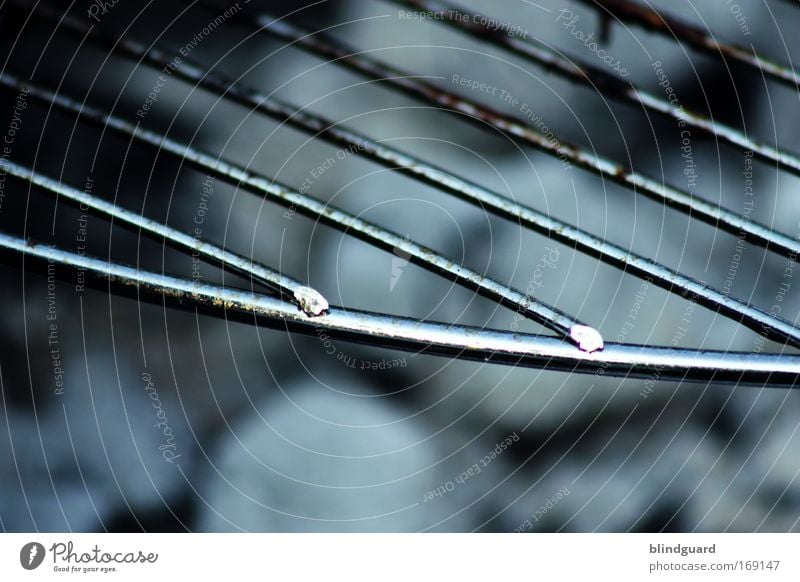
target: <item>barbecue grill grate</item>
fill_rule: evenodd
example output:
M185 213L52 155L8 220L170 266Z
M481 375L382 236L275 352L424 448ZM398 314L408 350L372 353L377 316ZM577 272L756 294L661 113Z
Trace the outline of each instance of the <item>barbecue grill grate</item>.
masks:
M109 282L117 292L136 290L137 296L271 327L311 334L322 328L333 337L392 348L421 350L450 357L591 373L602 363L606 374L646 376L657 369L661 378L766 383L794 388L800 371L800 355L742 353L606 343L590 324L466 267L431 249L236 164L101 109L4 70L0 83L5 90L24 91L35 102L120 134L145 147L158 149L196 168L389 252L400 250L411 261L545 325L558 335L549 337L415 320L333 306L314 289L273 269L43 175L28 167L3 158L2 167L8 175L72 204L88 207L93 213L240 273L270 291L266 293L208 284L141 270L36 243L7 233L0 234L0 246L12 256L22 255L29 260L50 261L93 274L101 286ZM61 30L106 47L111 54L159 69L169 67L173 76L228 101L244 106L398 172L574 248L612 266L639 277L734 320L768 338L796 348L800 346L800 329L793 323L681 273L415 157L267 95L187 57L176 63L167 47L148 47L130 38L108 39L90 24L39 2L30 17L55 22ZM631 170L624 165L546 135L525 120L499 112L383 63L320 32L306 30L283 18L245 13L237 18L260 33L305 50L436 107L448 109L483 127L490 126L525 144L541 150L727 232L746 235L748 241L793 261L800 250L800 241L698 197ZM717 121L682 109L606 72L564 57L546 46L499 33L468 18L443 18L466 12L449 2L421 0L391 0L392 4L440 15L436 22L517 55L558 76L645 111L668 117L731 147L752 151L755 156L781 170L800 176L800 158ZM690 25L627 0L583 0L607 17L645 27L726 59L729 64L751 66L768 79L797 87L797 72L741 48L725 45ZM197 3L215 14L221 7L205 0Z

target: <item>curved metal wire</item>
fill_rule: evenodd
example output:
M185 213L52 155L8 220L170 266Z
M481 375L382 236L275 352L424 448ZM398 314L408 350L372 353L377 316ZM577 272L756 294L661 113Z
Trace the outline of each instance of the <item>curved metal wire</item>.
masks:
M555 338L409 319L361 311L346 310L332 305L324 315L310 317L293 305L274 298L245 291L157 274L42 245L0 233L0 248L29 258L83 270L98 280L137 297L178 307L194 309L219 317L312 335L322 326L331 337L410 351L416 351L471 360L599 375L616 375L650 377L656 374L662 380L766 384L777 387L796 388L800 377L800 356L791 356L646 347L627 344L607 344L602 352L588 353Z
M135 140L157 148L223 179L289 208L293 208L309 216L390 252L398 249L408 255L415 263L436 273L451 277L463 285L496 300L545 325L580 345L580 332L593 329L558 310L535 300L520 292L456 264L452 261L397 234L388 231L234 164L152 131L144 129L97 109L76 103L65 97L48 92L28 83L26 87L31 97L73 112ZM688 297L695 297L697 302L730 318L769 338L800 347L800 329L789 322L687 276L600 240L571 226L559 223L511 201L506 202L496 196L484 197L478 200L492 210L544 230L560 231L561 236L582 244L584 252L596 252L602 247L604 258L622 268L652 279L661 287ZM0 84L17 89L19 83L10 75L1 75ZM587 349L598 345L598 338L592 334L586 345Z

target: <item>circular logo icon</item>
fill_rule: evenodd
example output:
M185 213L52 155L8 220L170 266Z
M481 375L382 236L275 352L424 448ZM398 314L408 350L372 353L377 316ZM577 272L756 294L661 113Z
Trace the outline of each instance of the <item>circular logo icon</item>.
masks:
M27 570L33 570L40 566L45 557L45 549L43 545L37 542L29 542L23 546L20 552L20 562L23 568Z

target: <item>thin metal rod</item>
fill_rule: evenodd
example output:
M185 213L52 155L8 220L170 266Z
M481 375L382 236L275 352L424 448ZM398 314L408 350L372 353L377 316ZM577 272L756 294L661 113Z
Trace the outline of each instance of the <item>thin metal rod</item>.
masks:
M612 181L632 188L655 200L714 226L738 235L744 234L747 239L787 256L796 256L797 242L749 219L632 170L604 157L584 151L579 147L556 138L551 139L519 118L502 114L497 111L436 87L395 68L387 66L330 40L323 34L310 35L283 21L271 21L268 17L259 16L260 31L290 42L318 56L330 59L375 80L380 80L412 96L462 114L473 123L487 124L560 159L566 160Z
M376 144L365 140L357 143L363 145L363 151L374 151L377 159L383 159L432 184L439 185L473 203L482 204L495 213L517 220L541 232L550 233L563 242L574 243L587 253L625 270L649 279L671 292L694 298L701 305L717 311L770 338L800 346L800 330L787 321L774 317L754 306L707 286L703 283L611 244L478 186L464 182L432 166L426 166L402 154L375 150ZM122 134L164 150L196 166L253 190L290 208L295 207L340 229L346 229L360 219L344 214L302 194L290 192L264 178L152 132L144 130L116 117L39 88L29 82L26 86L30 97L77 114L93 122L110 128ZM414 244L393 233L372 234L373 225L365 224L354 232L363 239L387 250L400 249L418 260L431 257L430 252L419 247L411 254L404 245ZM19 85L10 75L2 74L0 84L18 91ZM585 327L576 321L565 336L571 337L574 332L584 333ZM455 268L453 263L440 257L440 262ZM335 130L340 137L355 135Z
M385 0L391 3L421 10L434 14L438 23L457 29L481 40L508 50L574 82L591 87L603 94L620 101L637 103L647 111L654 112L727 143L753 152L754 156L800 176L800 157L767 144L751 139L742 131L687 110L682 106L675 106L668 101L643 90L635 85L590 65L574 63L545 46L504 33L502 27L498 29L486 25L464 13L457 5L441 0Z
M441 355L463 359L600 375L656 377L662 380L745 383L793 388L797 386L800 375L800 356L795 356L661 348L609 343L601 353L587 353L555 338L424 321L345 309L332 305L324 315L311 317L275 298L241 290L196 282L141 270L35 243L0 233L0 249L26 258L84 270L97 286L110 285L120 292L162 304L198 310L210 315L314 336L322 326L331 337L390 348Z
M710 54L739 62L755 69L767 76L797 89L800 85L800 74L789 67L759 56L751 45L750 50L731 44L720 42L704 30L673 16L668 15L644 5L624 0L576 0L595 9L604 10L621 21L638 25L672 39L685 42L694 48Z
M284 275L262 264L257 263L213 244L127 210L121 207L42 175L6 159L0 159L0 168L8 175L27 182L76 205L81 205L104 217L111 217L131 226L137 227L153 238L162 237L170 245L192 251L215 263L223 265L240 274L250 276L285 296L289 296L309 315L319 315L328 308L328 302L319 292L297 280Z
M174 156L234 184L242 185L248 190L290 209L298 211L333 227L347 234L355 236L389 252L398 252L408 256L410 261L432 272L450 279L527 317L544 325L587 351L601 350L603 346L603 339L599 332L560 310L473 270L462 266L430 249L355 216L277 183L268 178L251 173L244 168L227 162L151 131L145 130L124 120L26 83L27 95L32 98L78 114L87 119ZM19 81L4 73L0 78L0 84L7 87L20 87ZM38 176L35 185L48 189L57 182ZM24 169L17 168L17 178L25 174ZM145 220L135 216L126 216L127 220ZM194 238L182 235L188 239L179 244L188 244ZM35 175L28 170L26 180ZM114 212L122 217L121 208ZM83 194L76 191L73 196Z

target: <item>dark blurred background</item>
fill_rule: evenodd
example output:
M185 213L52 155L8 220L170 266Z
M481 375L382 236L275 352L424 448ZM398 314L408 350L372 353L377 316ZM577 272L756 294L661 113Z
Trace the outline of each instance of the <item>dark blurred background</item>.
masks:
M102 289L81 289L74 273L5 257L0 272L0 528L6 531L783 531L800 530L800 395L789 390L597 377L463 362L263 329L110 294ZM218 9L187 2L52 2L0 4L2 71L232 161L398 232L522 290L536 279L538 297L598 327L611 342L625 329L625 342L777 353L785 348L702 308L433 189L352 155L338 157L335 147L168 75L145 115L137 115L162 74L37 13L32 4L51 7L111 39L132 39L172 57L191 44L190 58L263 92L325 116L628 248L767 308L780 300L784 319L798 321L798 286L779 292L795 264L728 235L509 139L261 34L251 23L262 13L328 32L372 56L512 115L534 115L558 136L742 214L745 207L745 172L751 172L755 194L750 217L794 237L800 235L797 179L700 135L692 136L693 175L687 174L680 129L672 122L606 98L442 25L381 1L217 3ZM339 306L509 330L515 314L386 253L195 170L170 156L3 88L0 127L10 160L190 233L202 217L202 236L309 282ZM799 151L796 89L766 81L758 74L631 25L609 24L583 2L513 0L504 3L465 1L460 5L516 26L578 62L604 66L576 35L610 33L601 46L627 69L627 79L658 96L666 96L652 64L659 60L680 103L791 151ZM6 176L0 199L1 230L154 271L243 286L239 279L160 244ZM800 11L787 1L680 2L650 4L787 65L799 56ZM452 75L498 88L518 99L516 106L488 92L456 85ZM518 322L523 331L550 333L533 323ZM202 32L227 10L232 13L209 33Z

